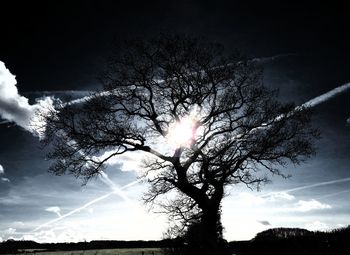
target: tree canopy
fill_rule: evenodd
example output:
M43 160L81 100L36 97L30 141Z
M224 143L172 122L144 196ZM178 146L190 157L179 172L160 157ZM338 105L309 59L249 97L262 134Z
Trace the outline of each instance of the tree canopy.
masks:
M68 104L58 103L56 110L51 112L46 118L45 142L53 145L48 158L55 160L50 169L57 174L71 173L87 181L100 173L110 158L132 151L143 152L150 156L144 162L144 176L150 184L150 188L145 197L146 202L159 202L169 215L181 221L184 227L197 222L210 233L201 240L217 240L223 236L220 221L221 201L225 194L225 187L239 183L258 186L267 180L267 173L285 176L280 168L289 163L298 164L314 153L313 141L318 135L318 131L311 127L310 120L311 114L309 109L297 107L292 103L282 103L277 100L277 92L263 85L262 72L255 61L244 58L239 53L227 54L221 45L204 41L200 38L164 35L154 39L130 41L112 55L102 76L103 90L97 91L80 103ZM175 194L164 200L158 199L169 193Z

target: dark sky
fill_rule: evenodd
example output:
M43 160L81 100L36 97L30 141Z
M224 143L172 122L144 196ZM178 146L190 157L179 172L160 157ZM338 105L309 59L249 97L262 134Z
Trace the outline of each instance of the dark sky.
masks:
M153 36L161 31L174 32L194 33L225 44L228 49L239 48L248 55L257 56L267 56L286 52L315 55L327 61L339 54L342 61L346 61L349 55L348 20L348 9L341 5L311 1L307 3L279 3L279 1L143 1L118 1L48 1L44 3L37 1L13 1L5 7L6 13L2 16L1 57L18 77L19 84L23 90L32 90L42 86L54 89L85 87L89 84L108 55L115 40L136 36L145 37ZM340 68L344 70L345 66L341 64Z
M64 91L73 97L100 86L96 78L103 69L106 59L113 49L114 42L132 37L148 38L157 35L161 32L194 34L224 44L228 51L239 49L250 58L258 58L289 54L263 63L265 85L280 89L280 98L300 104L349 81L350 35L349 8L335 2L308 1L307 3L294 1L180 1L110 1L11 1L1 4L0 29L0 59L16 77L19 94L27 96L33 104L35 98L48 94L41 91ZM152 233L141 233L158 215L144 213L137 216L139 226L127 217L126 211L132 209L119 198L107 199L108 203L98 203L60 221L32 232L36 227L85 204L110 190L100 179L82 188L79 182L70 176L56 177L47 173L48 164L45 160L45 151L40 150L38 138L13 124L0 126L0 164L4 170L0 177L8 179L0 181L0 239L29 237L38 240L65 240L74 234L83 239L149 239L161 237L161 226ZM251 192L243 188L232 192L235 199L225 201L223 218L229 240L251 238L258 231L271 226L294 226L320 229L350 224L350 206L347 202L350 193L349 170L350 128L345 121L350 117L349 102L350 95L348 91L316 107L313 125L321 129L322 135L316 156L305 164L295 169L290 165L287 170L294 174L291 180L274 179L273 184L266 186L265 191L284 191L298 187L307 187L301 191L282 192L280 196L272 196L268 199L260 198L261 193ZM136 167L126 160L124 164L115 166L108 173L111 179L121 186L135 180L136 172L122 170L130 164L129 168ZM99 226L97 234L93 234L84 224L92 218ZM143 188L139 186L127 192L137 202ZM235 233L241 226L238 219L250 226L246 232ZM118 211L118 220L103 221ZM120 225L119 232L108 226ZM282 208L273 207L274 203L283 204ZM164 219L159 217L160 226L164 223ZM237 205L243 210L233 210Z

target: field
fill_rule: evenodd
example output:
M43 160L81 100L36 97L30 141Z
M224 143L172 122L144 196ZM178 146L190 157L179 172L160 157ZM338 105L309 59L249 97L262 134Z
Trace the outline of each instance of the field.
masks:
M48 252L42 251L44 252L39 251L35 252L32 250L25 250L25 253L18 253L20 254L35 255L33 254L40 255L163 255L162 249L158 248L125 248L123 249L108 249L92 250L88 250L66 251L52 251Z

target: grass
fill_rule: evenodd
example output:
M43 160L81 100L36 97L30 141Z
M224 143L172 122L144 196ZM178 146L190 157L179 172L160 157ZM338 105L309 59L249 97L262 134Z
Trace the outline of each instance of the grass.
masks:
M63 251L52 251L48 252L46 251L42 251L34 253L33 250L26 250L26 253L22 253L20 254L35 255L88 255L143 255L163 255L162 249L158 248L125 248L123 249L105 249L95 250L91 250Z

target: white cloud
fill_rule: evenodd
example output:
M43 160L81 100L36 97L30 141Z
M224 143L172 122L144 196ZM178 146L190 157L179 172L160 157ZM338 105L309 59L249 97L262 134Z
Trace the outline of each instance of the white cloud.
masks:
M17 230L17 239L33 240L40 242L73 242L82 241L86 239L87 241L99 239L113 239L136 240L141 239L148 240L161 238L163 232L166 228L167 219L165 215L149 212L143 207L141 207L141 202L138 203L140 207L136 208L126 203L115 203L111 202L103 206L98 206L94 209L94 213L90 214L87 210L82 211L83 213L73 218L65 218L65 220L57 221L38 230L19 234ZM110 201L114 201L112 197ZM116 218L116 211L118 215Z
M37 233L29 234L27 234L23 235L21 239L26 240L30 240L38 242L46 243L53 242L59 242L59 240L57 240L57 238L54 232L50 230L44 230Z
M241 211L247 212L251 210L255 212L259 211L262 212L308 212L314 210L320 210L333 208L328 204L322 203L314 199L308 200L298 200L294 202L292 201L296 199L294 196L284 192L269 193L268 195L258 196L252 193L246 192L242 192L238 194L238 197L234 198L233 202L236 208L240 208Z
M229 213L226 209L222 216L222 222L225 227L224 237L228 240L249 240L253 238L257 233L265 230L272 227L266 223L268 222L256 220L256 215L254 215L246 212L237 214L237 208L232 208L232 211ZM265 224L261 223L264 222Z
M238 202L242 204L249 205L260 205L266 202L267 201L263 198L247 192L242 192L240 193L239 194L239 198Z
M269 195L267 199L272 202L273 202L281 200L285 200L290 201L296 198L294 197L296 196L291 195L286 192L274 192L270 194Z
M297 202L294 209L295 211L306 212L313 210L331 209L331 206L327 204L324 204L314 199L312 199L308 201L300 200Z
M0 180L2 182L10 182L10 179L5 177L1 177ZM4 175L5 173L4 169L2 165L0 165L0 175Z
M256 195L250 192L241 192L238 194L238 198L235 198L235 203L239 204L239 207L252 207L257 208L258 205L262 208L266 206L270 206L275 205L277 202L280 207L281 204L288 204L290 200L291 201L295 199L295 196L289 194L285 192L273 192L266 195Z
M1 181L4 182L10 182L10 179L3 177L1 177Z
M19 126L32 133L38 136L41 134L36 129L44 124L39 113L43 114L53 107L53 100L51 97L47 97L37 100L36 104L30 105L28 100L29 99L25 97L20 95L16 86L17 82L15 76L6 67L4 63L0 60L0 117L4 119L15 123Z
M8 235L12 235L16 233L16 229L14 228L9 228L5 230L5 233Z
M337 229L338 228L343 228L347 226L344 224L336 224Z
M0 237L0 242L4 241L3 240L1 236Z
M319 211L317 210L326 210L332 208L331 205L325 204L313 199L299 199L285 192L271 192L267 194L259 195L254 192L242 192L237 194L226 197L223 202L223 211L222 220L226 230L225 237L231 240L248 240L254 237L256 233L272 227L282 226L295 227L304 227L307 223L311 222L309 217L313 215L318 215ZM245 229L237 233L236 229ZM273 219L273 224L268 220L269 219Z
M319 221L316 221L309 223L305 225L305 228L311 231L324 231L330 229L330 227L325 223Z
M58 217L61 217L61 212L60 207L56 206L51 206L53 207L49 207L45 209L45 211L52 212L58 215Z
M16 221L14 222L10 225L14 228L19 229L17 228L22 228L26 225L21 221Z
M120 164L120 170L123 171L129 171L142 172L142 163L145 158L146 155L149 156L143 152L128 152L130 153L115 156L110 158L106 163L106 164L111 166ZM94 156L92 159L97 161L101 161L116 152L116 150L111 150L113 151L107 151L102 154L102 155L98 156Z

